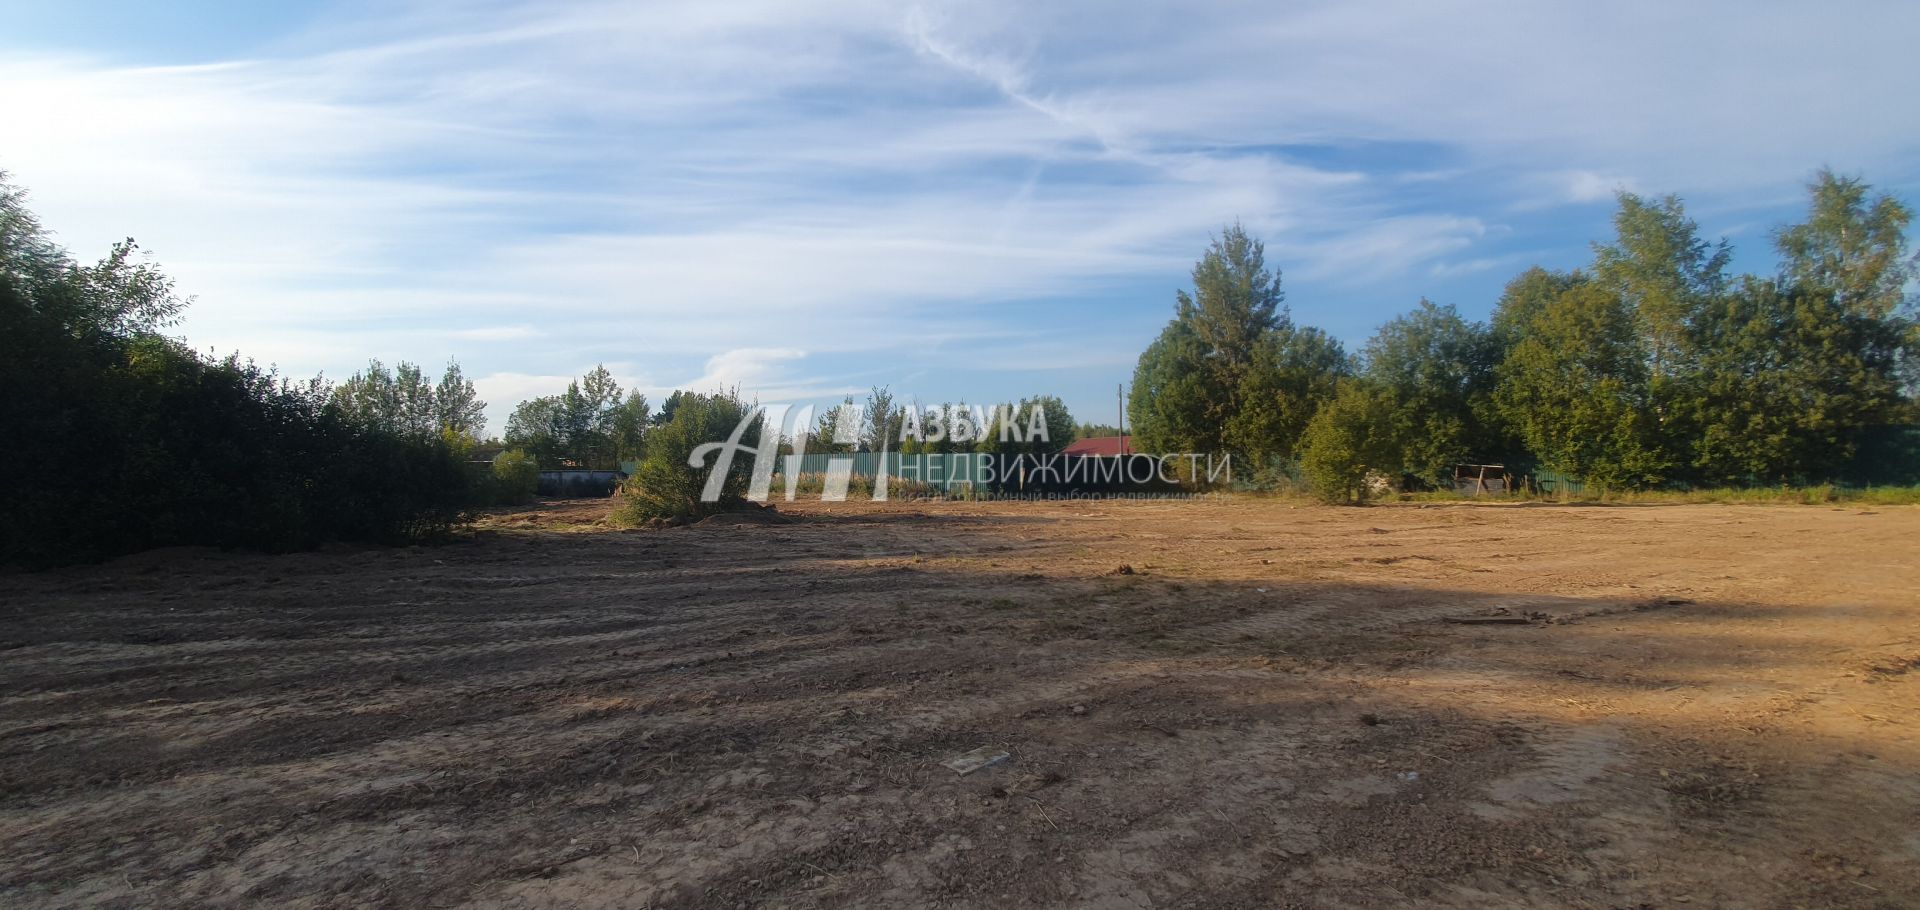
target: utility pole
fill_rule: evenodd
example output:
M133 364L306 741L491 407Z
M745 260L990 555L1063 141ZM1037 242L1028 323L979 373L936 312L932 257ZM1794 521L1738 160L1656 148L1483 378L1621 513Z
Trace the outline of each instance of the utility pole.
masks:
M1118 405L1118 427L1122 441L1120 446L1121 454L1128 454L1126 423L1125 388L1124 383L1116 385Z

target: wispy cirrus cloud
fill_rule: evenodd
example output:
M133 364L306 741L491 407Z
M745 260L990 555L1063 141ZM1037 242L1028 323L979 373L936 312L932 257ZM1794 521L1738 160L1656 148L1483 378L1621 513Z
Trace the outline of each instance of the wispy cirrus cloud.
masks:
M827 395L920 372L957 388L1029 369L1070 396L1101 394L1156 327L1209 232L1236 218L1269 239L1270 258L1288 271L1296 317L1356 329L1425 294L1486 294L1498 271L1552 236L1604 227L1596 208L1616 189L1679 190L1757 221L1823 163L1912 187L1920 126L1894 114L1920 87L1902 46L1920 17L1909 4L1526 7L1412 2L1192 5L792 3L507 3L343 7L240 57L156 67L105 46L14 47L0 66L0 166L33 189L44 218L83 253L133 233L198 297L184 330L199 345L242 349L298 372L348 373L370 356L436 363L451 355L490 380L496 429L515 396L601 361L634 364L633 384L735 382L758 394Z

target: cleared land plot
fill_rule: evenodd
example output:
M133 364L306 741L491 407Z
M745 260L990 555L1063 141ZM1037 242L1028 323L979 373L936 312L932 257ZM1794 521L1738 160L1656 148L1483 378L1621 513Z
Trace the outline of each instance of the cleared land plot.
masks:
M1290 508L1281 502L797 505L777 521L737 518L674 531L625 533L594 527L604 503L555 504L491 517L474 541L444 547L263 556L175 550L0 582L0 905L36 906L753 907L1744 906L1913 907L1920 879L1920 509L1688 506ZM984 746L1010 757L962 776L941 763Z

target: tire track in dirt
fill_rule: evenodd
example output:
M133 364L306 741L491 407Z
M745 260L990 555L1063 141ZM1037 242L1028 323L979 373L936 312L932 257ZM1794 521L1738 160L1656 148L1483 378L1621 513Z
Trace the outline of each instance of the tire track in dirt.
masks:
M17 787L0 798L0 901L9 905L754 906L1272 905L1307 893L1328 904L1664 906L1682 892L1725 905L1767 903L1753 875L1713 860L1725 823L1657 801L1635 820L1648 834L1599 850L1604 820L1649 788L1648 744L1672 744L1679 773L1705 775L1721 760L1647 718L1700 685L1700 739L1733 756L1809 742L1850 780L1871 781L1827 744L1875 742L1876 762L1897 775L1909 766L1895 740L1864 720L1815 734L1776 724L1763 742L1741 729L1754 696L1667 658L1712 642L1745 647L1737 664L1786 687L1798 661L1823 662L1822 684L1896 703L1920 674L1872 674L1893 606L1822 624L1816 614L1703 609L1533 630L1460 630L1433 621L1454 612L1607 609L1672 589L1648 553L1684 545L1751 571L1750 542L1689 541L1686 519L1594 521L1543 510L1350 510L1275 511L1265 503L1141 508L1107 504L1064 508L1046 521L995 519L995 506L960 505L956 519L875 509L762 527L695 528L652 534L519 532L441 551L224 558L178 578L91 570L21 581L32 606L0 617L0 642L35 641L0 664L0 755ZM1793 816L1793 837L1844 852L1899 821L1912 793L1887 787L1837 791L1801 773L1750 798L1774 812L1817 798L1847 808ZM1245 638L1306 642L1305 652L1363 656L1406 637L1436 655L1407 665L1267 659ZM1591 665L1600 646L1616 675L1662 666L1660 685L1619 686L1555 670ZM1010 749L1011 762L962 778L937 762L985 743ZM1758 826L1774 881L1818 874ZM1843 599L1883 605L1900 585L1870 578L1857 559ZM1712 583L1761 605L1809 595L1736 578ZM1800 903L1847 905L1870 892L1839 880L1836 892L1799 890ZM1885 890L1920 881L1883 858L1863 881ZM1788 529L1865 520L1791 511ZM1610 741L1578 712L1605 695ZM1185 568L1120 578L1106 573L1163 559ZM1466 572L1538 550L1526 571ZM1588 534L1584 551L1514 543ZM1805 704L1792 719L1837 724L1826 704ZM1277 541L1295 554L1263 564Z

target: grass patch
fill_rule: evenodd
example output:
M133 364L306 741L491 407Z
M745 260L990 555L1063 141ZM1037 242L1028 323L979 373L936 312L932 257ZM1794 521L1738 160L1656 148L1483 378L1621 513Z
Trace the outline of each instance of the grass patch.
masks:
M1873 506L1920 505L1920 486L1893 486L1849 488L1824 484L1798 487L1721 488L1688 490L1615 490L1579 493L1533 494L1521 493L1481 496L1470 496L1447 491L1400 493L1395 499L1401 502L1466 502L1499 503L1542 502L1563 503L1820 505L1847 504Z

